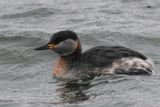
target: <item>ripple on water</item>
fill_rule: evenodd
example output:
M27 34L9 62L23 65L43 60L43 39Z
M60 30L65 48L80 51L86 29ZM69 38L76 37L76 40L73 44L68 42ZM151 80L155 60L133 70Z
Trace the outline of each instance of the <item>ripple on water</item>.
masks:
M160 66L160 54L159 21L159 0L82 0L16 0L10 3L11 0L2 0L5 4L1 3L0 18L2 19L0 23L0 75L0 107L65 107L75 107L79 106L86 107L151 107L159 107L160 103L159 101L160 97L160 78L159 74ZM134 49L154 59L158 68L155 76L111 76L95 78L94 80L81 84L73 83L58 85L62 82L47 82L56 80L52 78L52 63L55 59L56 54L49 51L34 51L35 48L47 42L51 35L48 31L53 33L57 30L64 30L66 29L71 29L79 33L82 45L85 50L100 45L120 45Z
M45 8L36 8L38 9L34 9L20 13L17 13L6 15L1 16L2 19L10 19L19 18L34 17L46 17L50 15L53 15L54 13L54 11L49 10L51 9Z

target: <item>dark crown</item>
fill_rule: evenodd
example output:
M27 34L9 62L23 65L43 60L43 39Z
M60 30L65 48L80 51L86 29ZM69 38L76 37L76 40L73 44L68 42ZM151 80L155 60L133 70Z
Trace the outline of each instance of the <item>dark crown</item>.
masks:
M76 33L72 31L66 30L68 31L60 31L54 34L53 35L51 38L50 43L58 44L59 43L68 39L70 39L77 40L78 38Z

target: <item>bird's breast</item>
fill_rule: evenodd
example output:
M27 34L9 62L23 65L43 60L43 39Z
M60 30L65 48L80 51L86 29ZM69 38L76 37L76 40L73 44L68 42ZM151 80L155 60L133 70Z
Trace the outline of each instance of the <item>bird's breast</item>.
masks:
M59 77L63 76L65 69L65 63L63 59L59 59L59 61L54 65L53 70L53 74L55 77Z

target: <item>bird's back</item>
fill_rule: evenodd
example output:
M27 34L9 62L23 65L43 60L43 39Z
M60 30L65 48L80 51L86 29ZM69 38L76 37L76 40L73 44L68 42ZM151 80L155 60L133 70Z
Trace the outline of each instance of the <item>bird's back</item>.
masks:
M97 67L106 67L112 64L113 62L114 61L121 58L128 57L136 57L144 60L148 59L145 56L137 52L127 48L120 46L109 47L107 46L99 46L88 50L82 54L80 60L79 60L81 64L86 65L84 66Z

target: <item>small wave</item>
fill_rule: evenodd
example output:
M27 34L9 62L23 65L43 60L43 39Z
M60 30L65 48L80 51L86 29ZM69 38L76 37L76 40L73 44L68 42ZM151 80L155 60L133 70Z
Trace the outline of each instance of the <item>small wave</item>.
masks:
M38 58L42 56L43 56L43 52L39 53L35 52L34 49L35 48L45 43L46 43L46 41L43 37L50 34L39 32L24 32L13 34L6 34L5 32L1 32L0 37L0 62L1 64L14 63L22 63L27 64L25 63L31 64L37 62ZM38 54L40 55L37 55Z
M143 0L122 0L122 2L141 2Z
M42 43L46 42L45 38L43 37L50 35L50 34L43 32L36 31L32 32L33 31L19 32L17 33L13 31L12 32L2 31L4 32L0 32L0 44L2 44L0 47L5 46L5 47L8 46L19 46L17 47L23 46L28 47L33 46L37 46L41 44Z
M22 47L20 46L25 47L38 46L39 44L45 42L42 38L36 37L26 37L18 36L14 36L12 37L0 37L0 41L2 45L0 47Z
M49 10L48 8L40 8L36 9L32 9L32 10L20 13L16 13L7 15L4 15L0 18L5 19L9 19L18 18L31 17L46 17L50 15L54 14L54 12Z

